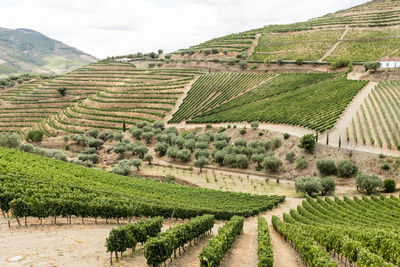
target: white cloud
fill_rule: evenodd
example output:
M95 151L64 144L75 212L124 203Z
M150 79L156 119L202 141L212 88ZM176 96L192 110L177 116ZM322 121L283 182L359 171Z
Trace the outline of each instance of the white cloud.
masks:
M202 42L215 37L256 28L271 24L281 24L305 20L366 2L365 0L267 0L130 0L34 0L0 0L0 27L13 28L30 28L98 57L103 58L107 56L152 51L162 48L166 51L172 51Z

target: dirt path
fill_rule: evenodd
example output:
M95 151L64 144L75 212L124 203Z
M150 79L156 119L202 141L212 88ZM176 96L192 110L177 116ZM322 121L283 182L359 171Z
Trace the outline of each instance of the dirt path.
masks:
M271 242L273 246L274 258L274 267L302 267L304 266L299 256L295 250L280 236L280 234L273 229L271 221L273 214L281 218L283 213L289 213L290 209L295 209L299 205L300 205L303 199L299 198L295 198L287 197L284 203L280 204L279 207L267 212L267 213L262 216L266 218L270 227Z
M253 42L250 46L250 47L248 51L248 56L250 57L254 51L254 50L258 43L260 36L261 38L261 33L257 33Z
M322 62L322 61L333 53L339 45L344 38L348 31L348 28L346 28L346 29L338 41L338 42L335 43L330 50L327 51L323 57L318 60L318 62Z
M257 225L258 227L257 217L253 217L245 220L242 233L235 241L232 249L227 252L223 260L219 266L224 267L252 266L256 267L258 262L257 251L258 246L257 239Z

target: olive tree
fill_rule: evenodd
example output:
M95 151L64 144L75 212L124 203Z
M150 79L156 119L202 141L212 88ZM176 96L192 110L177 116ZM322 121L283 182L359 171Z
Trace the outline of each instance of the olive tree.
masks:
M307 194L311 196L314 194L312 193L316 193L318 194L323 188L321 182L317 179L310 176L306 176L308 177L300 177L295 180L295 186L296 192L306 193Z
M206 158L205 157L201 157L197 159L194 162L194 166L200 168L200 173L202 172L202 168L206 165L208 164L208 162Z

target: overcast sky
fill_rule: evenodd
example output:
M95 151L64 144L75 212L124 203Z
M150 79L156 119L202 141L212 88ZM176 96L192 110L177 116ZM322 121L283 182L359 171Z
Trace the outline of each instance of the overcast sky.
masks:
M215 37L261 27L270 24L283 24L305 20L366 2L365 0L220 0L0 0L0 27L9 28L30 28L100 58L115 55L154 51L160 48L168 52L200 43Z

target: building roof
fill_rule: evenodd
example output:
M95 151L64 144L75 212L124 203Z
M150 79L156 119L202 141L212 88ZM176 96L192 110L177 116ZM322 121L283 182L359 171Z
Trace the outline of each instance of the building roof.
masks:
M379 61L384 61L382 62L389 61L400 61L400 57L387 57L383 58Z

